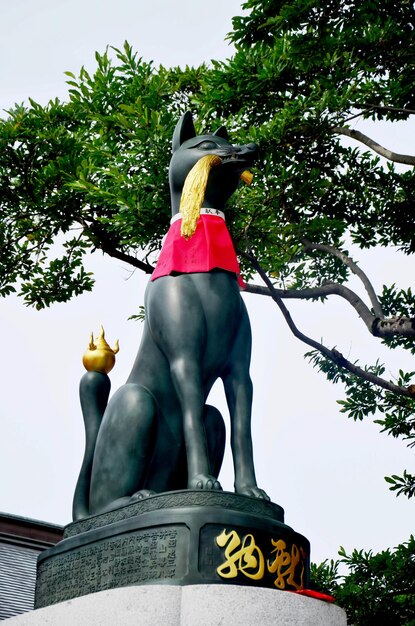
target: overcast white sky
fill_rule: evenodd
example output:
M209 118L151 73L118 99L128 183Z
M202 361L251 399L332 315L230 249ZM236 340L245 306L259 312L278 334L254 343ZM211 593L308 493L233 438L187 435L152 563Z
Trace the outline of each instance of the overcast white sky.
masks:
M304 347L293 338L272 301L245 294L253 330L252 376L254 383L253 434L258 483L286 510L286 522L311 540L313 561L336 557L339 545L378 550L407 540L413 529L415 503L389 493L383 476L413 469L413 454L402 443L380 434L379 428L368 420L355 424L341 414L335 400L343 398L341 387L333 387L309 367L303 358ZM83 373L81 357L86 348L90 331L104 324L110 344L119 337L121 349L112 378L114 391L125 381L137 350L142 327L127 319L142 302L147 278L114 260L95 255L89 260L97 280L95 290L69 303L38 312L26 309L16 297L0 301L0 343L2 347L0 466L0 511L61 524L70 523L73 491L83 455L83 423L78 401L78 382ZM16 0L2 4L0 11L0 110L31 97L42 103L53 97L66 98L65 70L77 73L82 65L94 69L94 51L103 52L108 44L120 47L126 39L143 58L167 65L195 65L213 58L225 58L232 55L223 38L231 29L231 17L241 12L239 1L154 0L148 4L137 0ZM393 354L393 360L366 331L350 309L335 299L323 306L298 302L288 304L297 323L310 335L340 349L349 358L387 359L392 375L398 368L415 369L408 355ZM379 291L383 283L394 283L407 288L413 279L413 261L391 250L379 254L359 252L357 257ZM409 122L401 132L384 126L373 131L375 138L400 152L411 151L415 123ZM232 490L233 480L231 462L228 454L221 477L223 488ZM213 395L226 415L222 394L218 388Z

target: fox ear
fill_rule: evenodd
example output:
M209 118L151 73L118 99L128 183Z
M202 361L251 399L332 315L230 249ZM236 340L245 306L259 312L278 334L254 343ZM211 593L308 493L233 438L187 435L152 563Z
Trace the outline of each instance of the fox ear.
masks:
M192 115L188 110L180 119L176 126L173 136L172 143L172 149L174 153L180 147L183 142L196 136L196 134L192 118Z
M227 130L225 126L222 126L216 130L213 134L215 136L217 136L229 141L229 138Z

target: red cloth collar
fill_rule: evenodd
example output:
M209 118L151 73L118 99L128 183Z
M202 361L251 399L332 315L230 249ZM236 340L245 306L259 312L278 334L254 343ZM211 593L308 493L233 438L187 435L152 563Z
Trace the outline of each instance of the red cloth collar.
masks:
M172 223L168 232L155 269L152 275L151 280L174 273L185 273L208 272L215 268L223 269L236 274L240 287L244 288L245 284L241 278L239 265L230 235L223 218L210 214L202 214L198 220L196 230L193 236L186 240L180 233L181 220L177 219Z

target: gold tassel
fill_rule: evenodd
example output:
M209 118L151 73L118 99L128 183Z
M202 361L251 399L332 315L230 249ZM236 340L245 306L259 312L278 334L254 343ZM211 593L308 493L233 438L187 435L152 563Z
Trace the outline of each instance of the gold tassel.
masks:
M187 175L183 188L180 205L180 212L182 216L181 231L181 235L188 239L193 236L196 229L197 221L200 215L200 210L203 202L209 174L212 167L220 164L222 160L218 156L209 154L203 157L196 163Z
M200 210L203 202L208 179L211 168L221 163L221 158L215 155L210 154L203 157L196 163L187 175L183 188L180 205L180 212L182 216L181 231L181 235L187 239L193 236L196 229L198 219L200 215ZM240 176L242 181L249 185L251 184L253 176L247 169Z

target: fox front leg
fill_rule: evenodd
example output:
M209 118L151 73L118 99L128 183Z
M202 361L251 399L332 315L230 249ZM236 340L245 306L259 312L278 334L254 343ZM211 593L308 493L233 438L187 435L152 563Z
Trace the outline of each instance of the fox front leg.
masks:
M204 397L198 369L198 363L188 356L187 358L176 358L171 364L171 374L179 399L183 416L183 428L187 461L188 475L188 489L222 490L219 482L211 472L203 415L204 411Z
M253 389L249 371L251 344L251 333L248 315L244 305L243 307L240 326L223 378L225 392L231 420L231 444L235 473L235 493L266 500L270 499L266 492L257 486L254 467L251 431L251 416Z

